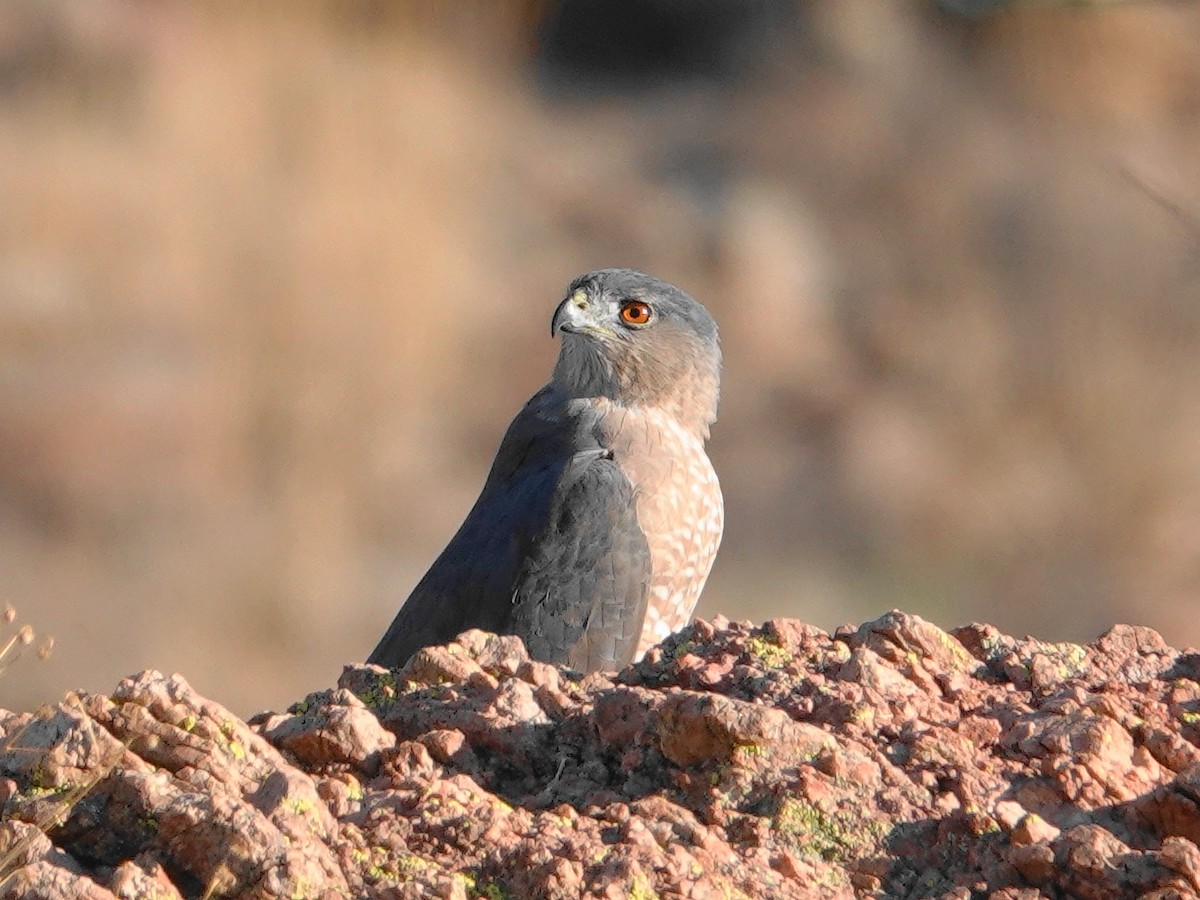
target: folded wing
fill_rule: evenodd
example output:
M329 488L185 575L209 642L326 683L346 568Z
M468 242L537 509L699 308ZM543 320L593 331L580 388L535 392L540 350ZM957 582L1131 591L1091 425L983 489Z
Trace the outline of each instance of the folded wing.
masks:
M650 572L650 549L637 521L634 488L600 440L596 419L585 406L569 402L549 387L535 395L510 426L479 499L450 543L413 591L368 661L397 668L422 646L449 641L466 629L477 628L522 636L534 658L586 671L618 669L632 659L645 616Z

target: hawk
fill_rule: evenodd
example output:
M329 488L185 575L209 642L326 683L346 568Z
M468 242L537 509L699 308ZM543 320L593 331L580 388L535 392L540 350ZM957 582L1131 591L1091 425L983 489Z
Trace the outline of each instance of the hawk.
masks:
M689 621L713 562L723 530L723 504L719 483L704 449L717 410L721 361L716 323L702 305L673 285L631 269L601 269L576 278L552 316L551 333L563 339L551 380L529 400L507 429L479 498L454 537L422 578L369 658L370 663L399 668L418 648L448 641L471 627L522 637L532 657L585 672L618 670Z

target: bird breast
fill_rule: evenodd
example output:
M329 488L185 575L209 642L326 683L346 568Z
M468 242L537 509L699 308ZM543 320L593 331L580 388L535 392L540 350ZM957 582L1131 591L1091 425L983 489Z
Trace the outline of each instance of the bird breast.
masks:
M652 571L645 619L635 658L689 622L718 550L723 529L723 501L717 476L707 456L702 439L679 424L669 412L656 408L624 407L602 399L601 428L617 462L634 487L637 519L649 545Z

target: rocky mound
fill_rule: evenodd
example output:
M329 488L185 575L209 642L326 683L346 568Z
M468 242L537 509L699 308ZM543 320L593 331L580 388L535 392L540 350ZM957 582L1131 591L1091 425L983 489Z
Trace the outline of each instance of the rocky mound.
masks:
M239 896L269 898L381 897L512 898L945 897L1200 897L1200 655L1171 649L1151 630L1119 625L1090 646L1017 640L981 624L945 632L915 617L893 613L857 628L828 633L787 619L751 625L698 621L624 673L583 677L529 659L518 640L469 631L451 645L424 650L397 674L370 667L347 667L337 688L311 695L284 714L263 714L246 723L193 691L181 677L148 672L122 682L111 696L81 694L34 714L0 713L3 897L75 898Z

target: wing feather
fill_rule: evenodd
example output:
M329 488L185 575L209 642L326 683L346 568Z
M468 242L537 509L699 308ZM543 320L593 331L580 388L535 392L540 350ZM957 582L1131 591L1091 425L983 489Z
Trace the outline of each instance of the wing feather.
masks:
M583 671L619 668L632 659L645 615L650 569L649 545L637 522L634 489L602 442L594 413L548 386L532 398L508 429L480 497L449 544L411 594L368 661L398 668L419 648L451 639L472 627L522 636L535 659L566 664Z

